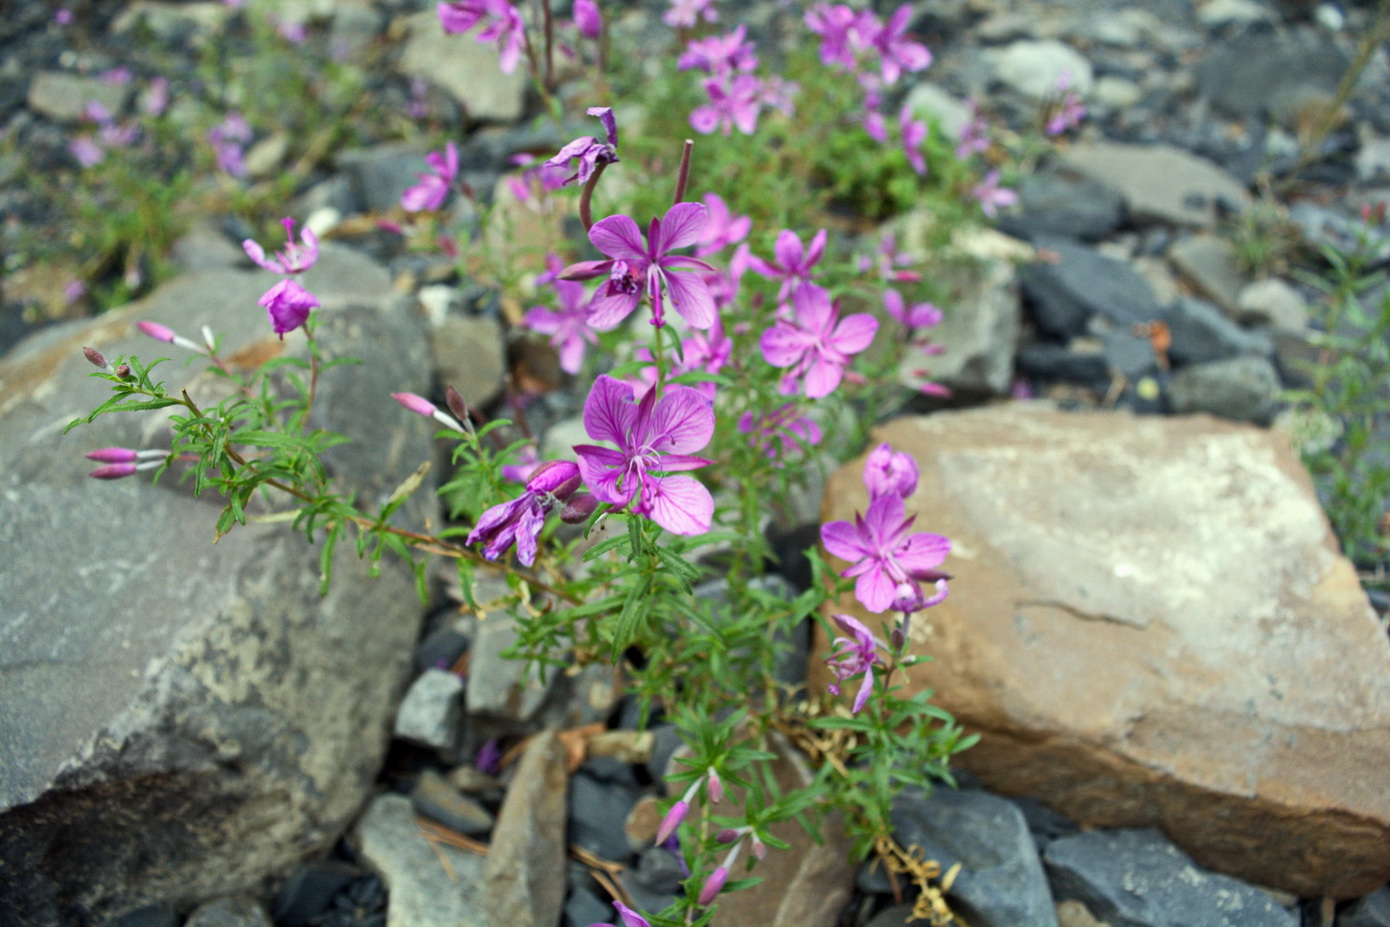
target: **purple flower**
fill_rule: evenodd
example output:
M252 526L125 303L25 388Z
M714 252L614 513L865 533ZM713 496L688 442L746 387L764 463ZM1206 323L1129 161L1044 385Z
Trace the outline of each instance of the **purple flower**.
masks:
M88 168L100 163L105 157L105 150L89 135L75 137L69 141L68 146L69 151L77 161L81 167Z
M866 46L865 27L877 22L869 11L862 16L846 5L840 4L832 6L817 4L806 13L804 21L808 28L822 38L820 53L822 63L828 66L837 65L845 70L854 71L857 67L857 53Z
M534 444L527 444L520 451L520 462L515 464L504 464L501 469L502 476L506 479L521 483L525 483L541 465L538 451Z
M651 927L650 923L639 913L627 907L622 903L615 900L614 905L620 916L622 927ZM590 927L615 927L615 925L605 924L592 924Z
M872 341L878 327L878 321L870 314L860 313L839 319L838 309L824 289L814 285L804 285L797 290L793 298L794 319L780 319L760 337L760 346L767 363L780 368L789 368L782 380L781 391L788 394L796 391L798 378L804 378L804 392L810 398L820 398L830 394L838 387L851 356L865 350Z
M619 214L597 221L589 231L590 242L610 260L573 264L561 274L565 279L580 280L608 275L591 302L589 323L599 330L612 330L636 308L645 292L651 302L654 326L664 324L664 297L668 295L673 308L695 329L708 329L718 318L709 288L698 273L677 272L679 268L708 272L715 269L703 260L669 253L699 241L707 221L707 207L697 203L677 203L660 219L652 218L644 241L637 225L629 216Z
M632 386L603 374L597 379L585 403L583 422L591 439L612 442L618 450L594 445L576 445L580 470L596 498L620 507L634 501L633 512L648 517L674 534L693 535L710 530L714 503L708 490L694 477L663 475L672 471L694 470L712 462L691 454L705 447L713 435L715 418L711 402L697 391L686 387L669 387L659 401L653 389L637 404Z
M881 73L884 81L889 85L895 84L904 71L913 72L923 70L931 64L932 56L929 50L923 45L906 38L906 31L912 17L912 6L905 3L894 12L873 37L871 44L881 55Z
M854 522L838 521L823 525L821 531L822 542L827 552L851 563L840 576L856 577L855 597L870 611L877 613L888 609L897 599L920 593L919 581L935 582L945 576L937 569L950 551L950 541L942 536L923 532L909 533L915 517L906 517L903 497L891 492L873 499L864 515L856 514Z
M849 637L836 637L832 643L832 655L825 661L836 677L828 686L830 692L835 695L841 694L840 683L863 673L863 680L851 708L852 713L858 713L866 702L873 686L873 667L878 661L878 650L888 648L868 628L852 616L844 614L833 614L832 618Z
M746 26L741 24L734 31L725 35L692 40L687 45L686 51L679 58L677 64L680 70L698 69L714 76L721 77L737 72L753 71L758 66L754 43L746 40Z
M606 142L598 142L595 138L588 136L578 138L568 143L554 156L543 163L545 167L564 169L572 159L578 159L578 168L575 174L563 181L564 185L576 181L581 184L586 183L600 164L616 163L620 160L617 153L618 138L615 118L610 107L589 107L587 113L600 119L606 133Z
M876 267L881 278L887 282L910 283L920 282L922 278L919 272L898 269L914 262L911 254L899 253L896 249L896 237L891 233L885 233L880 242L876 257L860 257L859 262L860 272L867 272ZM885 305L889 301L885 298ZM893 309L889 307L890 314Z
M438 2L436 8L443 30L448 34L466 33L477 25L487 13L488 3L484 0L454 0L454 2Z
M553 278L552 283L560 302L560 310L553 310L539 304L528 311L522 321L525 326L539 333L551 336L550 343L558 350L561 368L571 375L580 373L587 344L597 344L597 335L588 320L589 304L583 283Z
M777 237L774 247L774 261L769 261L750 255L749 265L755 272L769 279L781 279L782 283L777 299L783 302L798 289L810 282L813 269L823 256L827 237L826 229L819 230L811 241L809 248L805 248L796 233L786 228Z
M972 197L978 201L985 215L991 218L995 217L999 208L1011 206L1018 202L1018 195L1014 190L998 188L1000 174L998 170L992 170L986 176L981 183L975 186L971 192Z
M900 293L892 289L886 289L884 293L884 306L889 315L901 324L910 333L917 329L933 327L939 324L943 317L942 311L930 302L916 303L909 307Z
M58 25L65 26L70 24L73 20L73 15L71 11L65 8L61 8L55 12L54 20Z
M1069 89L1071 81L1070 72L1064 70L1057 79L1056 88L1061 95L1055 106L1055 110L1047 121L1045 127L1046 135L1057 136L1070 129L1078 128L1087 111L1077 93Z
M243 248L252 261L262 268L276 273L289 274L296 274L307 270L316 262L319 251L318 240L312 231L306 227L301 234L302 244L295 244L293 229L296 220L290 217L284 217L282 223L286 230L288 242L285 248L272 258L267 258L264 249L257 243L249 238L243 241Z
M974 153L982 153L988 150L990 146L988 135L988 121L979 109L976 101L972 98L967 100L970 116L961 131L955 153L958 160L964 160Z
M212 147L219 169L232 176L241 177L246 173L243 158L244 145L252 138L252 129L242 116L235 111L227 115L221 123L209 130L207 137Z
M442 207L457 176L459 164L458 151L453 142L447 142L444 152L431 152L426 157L427 164L433 169L433 173L418 173L419 183L405 190L401 199L402 208L410 212L436 210Z
M524 492L517 498L490 508L482 514L466 541L470 545L485 541L484 556L490 560L497 560L512 544L516 545L519 560L528 567L534 564L538 541L547 513L558 504L567 502L581 486L580 468L571 461L553 461L538 468L526 482Z
M596 0L575 0L573 7L573 15L575 26L581 35L592 40L598 39L602 32L602 19L599 7Z
M316 297L292 279L283 279L264 294L257 303L265 308L275 331L283 339L283 335L303 325L313 308L320 305Z
M892 446L885 442L877 446L867 457L863 472L863 480L872 500L884 495L893 494L905 498L915 492L919 476L916 461L910 454L893 451Z
M751 230L751 219L746 216L733 217L725 201L716 194L708 193L703 199L708 211L708 219L695 251L696 257L703 257L744 240Z
M161 75L150 80L143 98L143 108L147 114L156 117L162 114L168 106L169 98L169 81Z
M756 129L757 120L762 106L763 83L753 74L739 73L726 80L713 79L705 81L703 85L711 102L692 110L690 121L692 128L703 134L710 134L717 130L727 137L736 126L743 134L752 134Z
M706 22L714 22L718 20L718 12L713 6L712 0L670 0L671 6L663 15L662 20L669 26L673 28L691 28L695 26L699 18L703 18Z
M511 74L515 69L526 44L524 23L518 10L505 0L487 0L488 12L492 19L477 36L477 41L495 41L499 49L499 67L504 74Z
M914 171L921 176L926 176L927 168L921 148L927 137L928 129L926 122L912 119L911 109L906 104L900 109L899 124L904 151Z
M753 412L745 412L738 421L737 428L740 433L749 434L752 446L763 448L767 457L774 459L787 456L800 450L802 446L813 446L819 444L823 437L822 430L811 418L800 414L796 404L788 403L770 412L755 416Z

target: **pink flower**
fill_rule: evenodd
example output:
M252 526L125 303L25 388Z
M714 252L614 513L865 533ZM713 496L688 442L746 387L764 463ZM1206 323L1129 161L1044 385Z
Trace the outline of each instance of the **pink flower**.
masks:
M1045 133L1050 136L1058 136L1070 129L1078 128L1087 111L1077 93L1069 89L1071 78L1069 72L1063 71L1058 79L1056 87L1061 96L1055 105L1055 110L1047 121L1045 127Z
M258 304L265 307L275 332L283 339L283 335L303 325L313 308L320 305L316 297L292 279L287 278L279 282L262 296Z
M827 234L825 229L819 230L813 238L808 249L804 247L798 235L788 228L778 234L774 247L774 261L769 261L751 255L748 264L752 270L769 279L781 279L782 285L778 294L778 301L784 301L797 289L810 282L814 266L823 258Z
M213 149L219 169L232 176L241 177L245 175L243 156L244 145L252 138L253 133L251 127L239 113L233 112L227 115L221 123L209 130L207 137Z
M751 230L751 219L746 216L733 217L725 201L716 194L709 193L704 196L703 200L708 210L708 219L695 251L696 256L703 257L744 240Z
M488 5L486 0L454 0L454 2L438 2L436 8L443 30L448 34L466 33L477 25L487 13Z
M615 900L614 905L620 916L622 927L651 927L650 923L639 913L627 907L622 903ZM615 925L607 924L594 924L589 927L615 927Z
M878 651L887 647L868 628L852 616L844 614L833 614L832 618L849 637L837 637L832 643L832 655L825 661L836 677L827 687L834 696L841 694L840 683L863 673L863 680L850 710L856 714L863 708L872 689L874 677L873 669L878 660Z
M711 402L694 389L671 386L658 401L655 390L649 391L640 404L635 401L633 387L604 374L597 379L585 403L583 422L590 438L614 443L617 450L595 445L575 445L581 473L597 499L620 507L633 502L632 511L648 517L674 534L695 535L710 530L714 503L708 490L694 477L666 475L673 471L694 470L712 462L691 454L705 447L713 436L715 419Z
M534 331L551 336L550 343L558 350L561 368L571 375L579 374L587 344L597 344L597 335L588 320L589 304L583 283L553 278L552 283L560 302L560 310L555 310L539 305L529 310L523 318L523 324Z
M703 18L706 22L714 22L718 20L718 11L714 8L712 0L671 0L671 6L662 16L663 22L673 28L691 28L695 26L699 18Z
M892 446L885 442L877 446L867 457L863 472L863 479L871 500L883 495L894 494L904 498L915 492L919 477L916 461L910 454L893 451Z
M598 39L602 32L602 19L599 7L596 0L575 0L573 8L573 16L576 27L581 35L592 40Z
M798 378L804 378L804 392L810 398L820 398L830 394L838 387L851 356L865 350L872 341L878 327L877 319L864 312L839 319L838 309L824 289L814 285L805 285L798 288L793 298L794 320L781 319L761 335L760 346L767 363L788 370L781 382L782 393L796 392Z
M319 251L318 240L312 231L306 227L301 234L302 244L295 244L293 229L296 220L290 217L284 217L282 223L286 230L288 242L285 248L272 258L267 258L264 249L257 243L249 238L243 241L243 248L252 261L262 268L276 273L289 274L297 274L308 269L316 262Z
M757 415L750 411L743 414L736 425L739 433L750 434L751 445L763 448L766 456L775 460L793 454L805 446L813 446L819 444L823 437L822 430L811 418L800 414L796 404L788 403L770 412Z
M725 35L691 40L687 45L686 51L679 57L677 64L680 70L698 69L717 77L723 77L736 72L752 71L758 67L754 44L746 39L746 26L741 24L734 31Z
M447 142L444 152L431 152L426 157L427 164L433 169L433 173L417 173L420 182L404 191L401 200L402 207L409 212L436 210L442 207L457 176L459 164L458 151L453 142Z
M161 75L150 80L143 99L143 108L148 115L155 116L161 115L167 107L169 100L169 81Z
M710 102L693 110L689 119L691 127L703 134L710 134L717 130L727 137L736 126L741 133L750 135L755 131L762 104L763 83L753 74L739 73L726 80L714 79L705 81L703 85L709 98Z
M942 321L943 315L940 309L930 302L917 303L909 307L900 293L896 290L886 289L884 293L884 306L889 315L901 324L910 333L917 329L934 327Z
M926 176L927 166L921 148L927 137L928 129L926 122L912 119L911 109L905 103L899 113L899 125L904 151L914 171L920 176Z
M81 167L88 168L100 163L105 158L105 150L90 136L84 135L75 137L69 141L68 146L69 151L77 161Z
M864 515L856 514L854 522L838 521L823 525L821 531L822 542L827 552L851 563L840 576L856 577L855 597L871 612L881 612L889 608L897 599L920 595L919 582L926 581L935 582L945 577L938 569L950 549L950 541L943 536L922 532L908 534L916 517L906 517L904 499L895 493L889 493L872 500Z
M511 74L515 69L526 44L524 23L518 10L505 0L488 0L488 12L493 18L477 36L477 41L495 41L499 49L499 67L504 74Z
M542 163L547 168L564 169L573 158L578 160L577 173L562 181L566 184L576 181L581 184L585 184L601 164L615 163L620 160L617 153L618 138L615 118L610 107L589 107L587 113L600 119L605 131L606 141L601 143L591 136L580 137L568 143L554 156Z
M971 195L980 205L985 215L991 218L996 217L998 209L1016 204L1018 200L1018 194L1010 189L1002 189L998 187L1000 174L998 170L991 170L982 181L972 189Z
M857 53L867 46L865 31L872 24L876 24L876 18L868 11L862 16L846 5L840 4L829 6L823 3L812 7L805 15L804 22L811 31L822 37L820 52L822 63L828 66L835 65L852 72L857 69Z
M974 153L982 153L988 150L990 146L988 135L988 121L980 111L977 102L972 98L967 101L970 117L962 128L955 153L958 160L964 160Z
M600 330L612 330L637 307L644 293L651 301L654 325L664 325L664 296L668 296L673 307L693 328L708 329L718 317L707 285L697 273L677 272L686 269L710 272L713 266L697 258L672 255L672 251L699 242L707 220L707 207L696 203L677 203L660 219L652 218L644 241L636 223L628 215L613 215L594 223L589 234L591 243L610 260L581 262L564 269L563 278L583 280L607 274L609 279L600 286L591 303L589 323Z
M527 481L524 492L517 498L490 508L482 514L465 542L470 545L485 541L484 556L490 560L497 560L512 544L516 545L519 560L526 566L533 566L537 550L537 542L547 515L557 505L569 501L581 487L580 469L575 463L568 461L553 461L538 468Z
M206 348L177 333L165 326L151 321L141 321L136 323L137 329L147 336L155 340L172 344L197 353L206 353Z
M703 906L709 906L722 890L729 876L728 866L721 865L714 870L702 888L698 897L698 903Z
M521 483L525 483L541 464L538 451L534 444L527 444L520 451L520 462L513 464L504 464L501 469L502 476L506 479Z
M920 282L922 278L920 272L898 269L914 263L912 256L906 253L899 253L896 249L896 237L891 233L885 233L880 242L876 257L861 257L858 261L860 272L868 272L876 267L880 278L887 282L908 283Z
M872 39L871 44L881 55L881 74L886 84L893 85L905 71L912 72L923 70L931 64L932 56L929 50L923 45L906 38L906 31L912 17L912 6L905 3L895 11Z

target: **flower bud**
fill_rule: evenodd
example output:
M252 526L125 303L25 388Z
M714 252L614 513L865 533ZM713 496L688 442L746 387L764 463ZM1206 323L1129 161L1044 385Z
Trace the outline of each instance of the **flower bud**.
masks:
M135 325L142 333L155 340L168 343L173 343L176 337L175 332L165 326L149 321L140 321Z
M451 384L446 387L446 403L449 410L460 422L467 422L470 417L467 405L463 398L454 386Z
M698 898L698 903L702 906L708 906L719 894L727 881L729 873L727 867L719 866L711 875L702 888Z
M82 350L84 355L89 362L100 369L108 369L109 365L103 354L96 349L85 345Z
M588 492L579 492L571 496L561 511L560 518L562 522L573 525L585 523L599 505L599 500Z
M89 477L103 480L117 479L129 476L137 472L137 466L133 463L113 463L101 466L89 473Z
M708 796L711 803L717 804L722 801L724 794L724 789L722 781L715 769L712 766L707 773L707 784Z
M393 398L407 410L426 417L433 417L437 409L435 405L417 394L405 392L391 394Z
M658 830L655 840L656 845L664 844L675 832L684 819L689 809L689 803L683 799L674 804L664 817Z
M742 832L740 829L732 828L727 828L718 832L715 838L717 843L724 844L730 844L739 838Z
M767 852L766 846L758 837L755 833L750 834L751 846L751 850L755 858L761 861L766 858Z
M88 452L84 456L88 459L104 463L128 463L135 462L140 455L133 449L118 447L108 447Z
M128 380L132 378L132 371L129 365L124 363L119 365L114 369L114 373L119 379Z

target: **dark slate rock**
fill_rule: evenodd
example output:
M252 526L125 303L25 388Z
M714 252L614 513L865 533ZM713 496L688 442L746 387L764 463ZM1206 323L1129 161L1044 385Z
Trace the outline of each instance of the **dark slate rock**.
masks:
M1057 898L1081 900L1098 918L1115 927L1298 927L1298 916L1280 906L1269 894L1235 879L1200 868L1156 829L1126 829L1088 832L1062 838L1049 845L1043 858Z
M468 648L470 643L469 637L452 625L445 625L429 633L417 646L414 657L414 665L417 672L433 669L449 670Z
M1272 362L1266 358L1247 355L1188 366L1174 372L1168 383L1168 396L1174 414L1204 412L1232 420L1267 425L1277 412L1281 385Z
M687 874L680 860L672 853L661 847L651 847L639 854L637 866L623 871L618 880L632 896L638 911L661 911L682 891L682 883Z
M1390 887L1384 887L1356 901L1341 912L1336 921L1336 927L1390 927Z
M1034 317L1041 329L1053 337L1064 339L1085 334L1089 318L1098 315L1122 327L1153 321L1164 314L1147 281L1125 262L1107 257L1088 247L1061 238L1045 238L1034 243L1056 255L1056 261L1040 261L1023 269L1021 277L1024 292L1032 306Z
M1132 381L1157 372L1157 360L1151 340L1127 331L1111 331L1103 336L1103 356L1108 367Z
M1079 826L1064 814L1031 797L1022 797L1010 799L1023 815L1039 853L1055 840L1079 831Z
M421 774L411 795L412 806L418 814L436 821L462 834L475 836L485 834L492 830L494 823L493 815L477 802L464 795L443 776L433 770L427 769Z
M605 859L617 862L625 861L630 853L625 823L638 797L634 790L597 780L581 770L569 779L569 842L592 852Z
M676 771L671 768L671 760L675 753L684 743L677 728L670 724L662 724L651 727L654 738L654 742L651 757L645 765L649 776L655 780L663 780L669 772Z
M176 911L172 905L167 903L162 903L142 908L128 913L116 919L113 923L113 927L177 927L179 922Z
M1230 42L1214 45L1197 70L1198 92L1224 114L1238 118L1260 115L1274 115L1287 124L1299 105L1309 99L1309 94L1331 95L1350 64L1348 54L1335 40L1312 29L1305 28L1287 32L1250 32Z
M1107 359L1102 353L1074 351L1065 346L1049 342L1035 342L1023 346L1017 354L1016 361L1019 370L1028 375L1046 381L1062 381L1089 386L1099 386L1107 383L1110 377Z
M299 867L283 886L272 908L273 919L279 927L306 927L315 916L326 910L334 897L363 872L356 867L336 859L322 859L308 862Z
M1170 308L1167 320L1171 337L1168 353L1174 364L1181 365L1204 363L1248 354L1262 356L1273 354L1273 345L1269 339L1246 331L1230 319L1215 305L1196 298L1181 298Z
M1059 170L1035 173L1025 178L1018 188L1021 210L1010 212L1001 217L999 225L1003 231L1031 241L1037 236L1060 235L1090 241L1103 239L1120 227L1124 213L1123 197L1111 188L1070 171Z
M340 153L337 159L338 167L349 179L356 206L368 212L385 211L397 206L404 191L417 182L417 174L428 171L426 152L411 144L390 144Z
M570 881L570 891L563 909L563 927L589 927L596 923L613 923L617 918L616 908L594 888L593 880L586 872L580 871L581 880L572 877Z
M238 895L216 899L200 906L188 918L183 927L275 927L263 907L254 899L248 896Z
M895 800L891 818L897 840L904 846L920 845L947 870L958 861L962 867L948 894L953 907L958 907L968 922L979 927L1013 927L1024 924L1045 927L1056 924L1053 899L1026 822L1020 810L1008 800L982 791L959 791L942 788L924 800L920 794L907 793Z

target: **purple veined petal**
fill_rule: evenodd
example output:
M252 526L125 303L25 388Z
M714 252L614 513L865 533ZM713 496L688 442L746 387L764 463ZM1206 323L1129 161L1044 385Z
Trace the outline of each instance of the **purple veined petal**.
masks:
M588 324L598 331L609 331L615 328L636 309L641 299L640 293L621 293L610 295L602 295L602 289L591 301L587 317Z
M774 246L774 253L776 260L784 270L790 271L802 266L805 254L801 239L790 229L785 229L779 233Z
M908 538L906 544L894 551L894 558L908 573L919 573L933 570L944 562L951 549L949 538L928 532L919 532Z
M773 366L781 368L789 367L801 360L813 340L804 331L784 321L780 321L764 332L759 341L761 350L766 361Z
M585 338L576 336L567 338L559 345L558 350L560 365L562 370L571 375L577 375L581 371L586 347Z
M620 902L614 902L615 907L618 911L624 927L651 927L650 923L641 915L637 912L627 907Z
M714 433L715 417L711 402L697 390L688 387L679 386L668 389L654 407L642 441L661 454L682 454L700 450L708 444Z
M852 705L851 710L852 714L857 714L864 706L869 696L873 686L874 678L872 664L864 671L863 680Z
M810 364L805 377L805 392L808 398L817 399L830 395L837 389L843 377L843 365L834 360L819 356Z
M863 515L864 526L875 539L886 540L901 529L906 518L904 499L896 494L888 494L872 500Z
M900 324L908 327L906 303L901 293L890 288L885 290L883 298L884 307L888 314Z
M706 282L698 274L692 273L674 272L663 274L673 307L695 330L707 330L714 325L718 317L713 297Z
M611 107L591 107L586 110L587 115L598 117L604 128L607 143L615 148L618 146L618 134L614 115Z
M845 354L856 354L868 348L876 334L879 323L871 314L859 313L844 318L835 327L830 342L835 349Z
M593 445L578 445L573 448L578 453L578 464L583 480L594 497L602 501L621 506L630 501L636 489L635 480L619 487L619 481L627 472L627 458L617 451Z
M703 203L693 202L682 202L672 206L661 221L660 225L659 242L651 242L652 252L659 255L680 248L692 245L699 241L708 221L708 209Z
M820 261L824 253L827 237L827 230L821 228L812 240L807 253L806 262L807 265L814 265Z
M572 158L580 156L590 148L595 142L594 137L585 136L577 138L563 146L556 155L543 162L544 165L560 168L566 167Z
M592 226L589 233L591 243L601 252L614 259L628 261L644 269L650 262L646 246L636 222L629 216L618 214L601 219Z
M522 321L523 326L541 334L554 335L561 330L563 315L543 306L535 306L524 314Z
M711 465L714 461L700 456L679 454L667 454L661 456L660 462L656 469L662 472L673 472L697 469L702 467Z
M821 525L821 542L829 554L852 563L873 554L873 549L853 524L847 521L836 521Z
M632 386L605 374L596 379L586 400L583 413L583 422L587 433L591 439L611 442L625 449L630 441L630 435L637 418L637 407L634 400L634 391Z
M824 336L829 334L834 323L836 309L827 290L815 284L805 282L796 288L792 295L792 303L797 321L808 331Z
M614 264L612 259L596 261L583 261L568 265L560 271L559 279L567 281L576 281L587 280L606 275L610 273Z
M855 596L870 612L879 613L889 608L895 600L897 586L884 569L881 564L875 563L872 568L857 579L855 589Z
M708 489L695 478L686 476L653 477L648 475L644 492L644 507L648 509L652 520L673 534L684 535L697 535L707 531L711 528L714 505L712 497Z
M872 640L873 636L869 628L851 615L840 613L833 613L830 618L845 632L860 642L866 639Z

